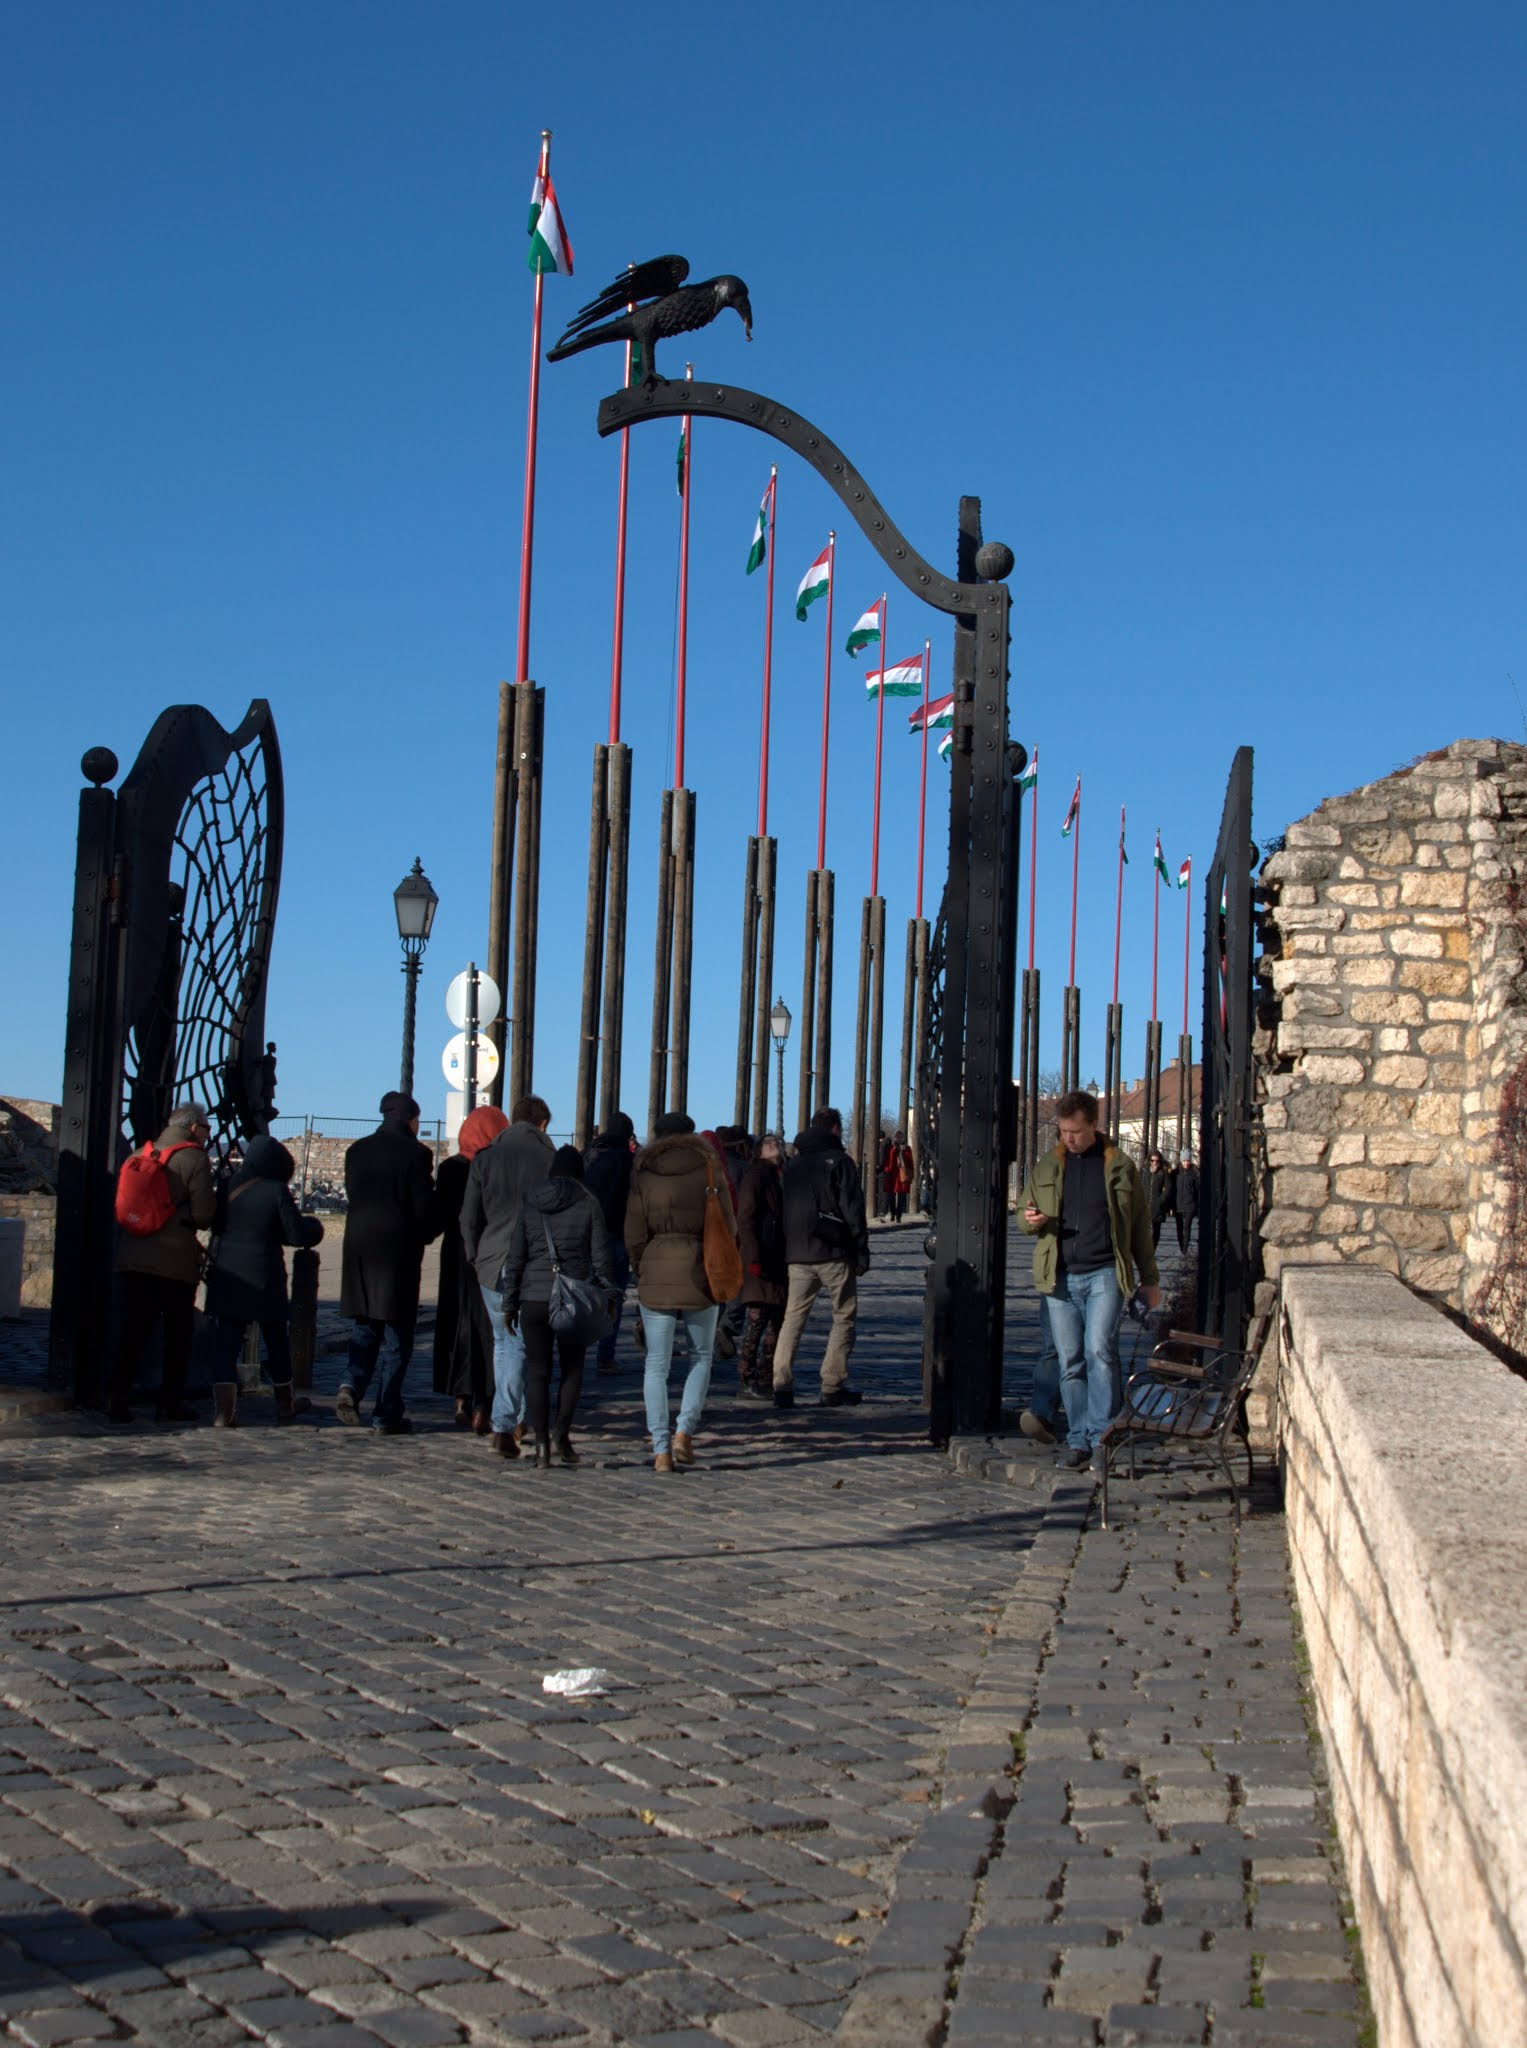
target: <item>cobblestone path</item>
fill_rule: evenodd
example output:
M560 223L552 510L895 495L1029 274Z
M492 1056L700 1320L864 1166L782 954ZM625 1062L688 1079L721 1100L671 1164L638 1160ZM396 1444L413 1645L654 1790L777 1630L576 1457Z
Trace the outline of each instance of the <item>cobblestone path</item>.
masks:
M810 1349L792 1415L743 1408L720 1364L695 1472L659 1478L645 1461L635 1365L590 1385L581 1468L537 1473L451 1428L443 1404L415 1397L416 1436L377 1440L317 1414L278 1432L255 1401L242 1429L110 1432L75 1417L0 1438L0 2019L17 2041L319 2044L553 2040L661 2048L794 2048L820 2042L1354 2041L1353 1997L1298 1696L1276 1516L1252 1520L1237 1551L1220 1490L1172 1479L1120 1490L1118 1531L1083 1530L1091 1495L1030 1451L1018 1486L982 1484L926 1448L916 1386L921 1233L882 1234L856 1362L863 1408L818 1409ZM612 1673L604 1696L568 1703L542 1691L544 1673L585 1663ZM1026 1305L1015 1281L1015 1386L1023 1374Z

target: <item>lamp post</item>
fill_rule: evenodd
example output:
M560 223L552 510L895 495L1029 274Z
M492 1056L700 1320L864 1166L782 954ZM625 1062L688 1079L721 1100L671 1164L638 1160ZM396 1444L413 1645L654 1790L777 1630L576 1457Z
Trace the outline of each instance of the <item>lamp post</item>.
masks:
M439 899L423 872L421 860L416 858L411 870L393 892L398 932L404 951L403 970L406 983L400 1087L405 1094L412 1094L416 1003L420 959L428 940Z
M776 1130L782 1144L784 1139L784 1058L793 1016L781 997L777 997L769 1015L770 1028L777 1055L777 1111Z

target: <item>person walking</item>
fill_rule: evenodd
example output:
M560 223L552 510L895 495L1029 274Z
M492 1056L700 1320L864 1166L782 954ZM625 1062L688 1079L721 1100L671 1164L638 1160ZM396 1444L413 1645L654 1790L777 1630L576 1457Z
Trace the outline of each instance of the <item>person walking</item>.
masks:
M413 1428L405 1413L404 1382L413 1351L424 1247L438 1234L431 1153L418 1139L419 1105L409 1094L391 1090L380 1098L380 1128L347 1148L344 1169L347 1209L342 1258L341 1309L353 1321L347 1360L335 1401L336 1419L351 1426L360 1422L360 1407L380 1359L380 1371L371 1422L376 1435L403 1435Z
M913 1181L913 1155L903 1132L897 1131L886 1144L881 1161L881 1183L886 1209L893 1224L903 1221Z
M609 1242L609 1267L614 1283L614 1303L608 1332L599 1339L596 1350L596 1370L603 1375L616 1372L615 1352L631 1270L624 1242L624 1223L635 1153L633 1121L626 1113L616 1111L584 1156L584 1184L601 1207Z
M784 1166L783 1199L785 1250L788 1272L787 1303L773 1358L772 1381L775 1408L794 1407L794 1359L801 1334L817 1294L825 1289L833 1314L821 1372L821 1404L828 1406L858 1405L862 1394L847 1385L848 1365L855 1341L858 1279L869 1269L869 1250L864 1198L859 1172L843 1149L841 1115L833 1108L816 1111L807 1130L797 1135L795 1156Z
M1087 1466L1122 1399L1117 1335L1125 1301L1134 1292L1136 1272L1148 1307L1158 1306L1161 1296L1146 1195L1139 1172L1126 1153L1098 1128L1098 1098L1077 1089L1061 1096L1057 1105L1060 1142L1035 1163L1023 1190L1021 1226L1037 1238L1033 1258L1035 1286L1044 1297L1058 1354L1068 1436L1061 1463L1073 1470Z
M1184 1255L1188 1249L1199 1208L1199 1177L1193 1155L1186 1150L1182 1155L1176 1172L1173 1205L1179 1249Z
M433 1351L433 1388L436 1393L455 1397L455 1425L485 1436L490 1430L493 1332L476 1275L461 1237L461 1215L473 1157L508 1126L508 1119L500 1108L483 1104L464 1117L457 1135L457 1151L440 1164L435 1177L437 1212L441 1228L438 1290Z
M1175 1194L1175 1174L1166 1164L1162 1155L1159 1150L1150 1152L1146 1183L1152 1234L1153 1248L1159 1245L1159 1240L1166 1218L1174 1212Z
M493 1332L493 1389L490 1446L499 1455L516 1458L525 1419L525 1349L518 1323L512 1329L502 1307L500 1276L525 1190L545 1179L555 1149L546 1134L552 1115L548 1105L538 1096L526 1095L513 1105L510 1124L472 1160L462 1211L461 1230L466 1255L473 1265Z
M759 1139L756 1158L742 1174L737 1215L744 1278L740 1298L745 1310L745 1324L738 1352L739 1393L745 1398L766 1401L771 1398L773 1360L788 1294L788 1273L785 1255L783 1207L783 1145L773 1133Z
M156 1326L162 1330L163 1369L154 1416L160 1422L194 1420L196 1412L184 1400L195 1326L195 1297L202 1271L202 1249L197 1233L215 1220L216 1199L206 1145L211 1134L209 1112L203 1104L189 1100L176 1106L151 1149L166 1179L172 1213L159 1228L140 1235L123 1225L115 1259L122 1306L105 1414L114 1423L132 1423L131 1392L144 1353Z
M502 1307L507 1321L518 1324L525 1348L525 1382L527 1415L538 1469L550 1469L554 1452L560 1464L573 1467L580 1462L569 1433L580 1395L587 1343L552 1330L548 1307L557 1269L571 1278L591 1281L608 1295L614 1292L607 1230L600 1205L584 1184L583 1158L571 1145L554 1152L548 1178L524 1190L502 1273ZM555 1428L550 1421L550 1383L554 1351L561 1363Z
M289 1189L296 1165L291 1153L274 1138L262 1134L250 1139L238 1177L219 1192L210 1260L205 1283L204 1308L212 1323L211 1348L215 1427L237 1427L237 1363L249 1324L259 1324L274 1393L277 1424L290 1424L295 1418L288 1286L284 1247L309 1248L323 1240L324 1226L317 1217L300 1215Z
M637 1286L638 1301L646 1339L644 1401L657 1472L695 1464L693 1437L700 1421L708 1388L719 1307L708 1286L703 1258L707 1205L714 1201L735 1238L736 1224L727 1178L711 1146L695 1133L694 1121L683 1112L669 1112L656 1119L652 1141L635 1158L625 1222L626 1245ZM693 1356L681 1394L676 1425L670 1412L669 1381L675 1333L682 1316Z

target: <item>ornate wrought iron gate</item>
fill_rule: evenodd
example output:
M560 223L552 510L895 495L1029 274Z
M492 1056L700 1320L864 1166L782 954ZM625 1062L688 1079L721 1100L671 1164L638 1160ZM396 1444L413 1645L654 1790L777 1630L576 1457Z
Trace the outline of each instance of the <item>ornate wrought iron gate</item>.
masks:
M1251 837L1252 748L1240 747L1233 761L1216 848L1205 887L1204 1008L1198 1280L1198 1328L1238 1347L1245 1339L1254 1282L1251 1153L1254 1111L1252 1051L1252 871L1258 856Z

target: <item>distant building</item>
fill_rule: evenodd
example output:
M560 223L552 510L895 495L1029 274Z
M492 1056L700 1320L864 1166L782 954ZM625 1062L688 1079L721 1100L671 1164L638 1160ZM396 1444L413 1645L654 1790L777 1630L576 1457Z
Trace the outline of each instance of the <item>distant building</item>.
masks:
M1162 1070L1157 1130L1157 1146L1168 1160L1175 1160L1178 1150L1178 1111L1184 1070L1176 1059ZM1145 1088L1143 1079L1133 1083L1121 1099L1119 1122L1115 1137L1139 1162L1145 1142ZM1195 1062L1191 1070L1188 1093L1188 1113L1184 1148L1197 1155L1203 1067Z

